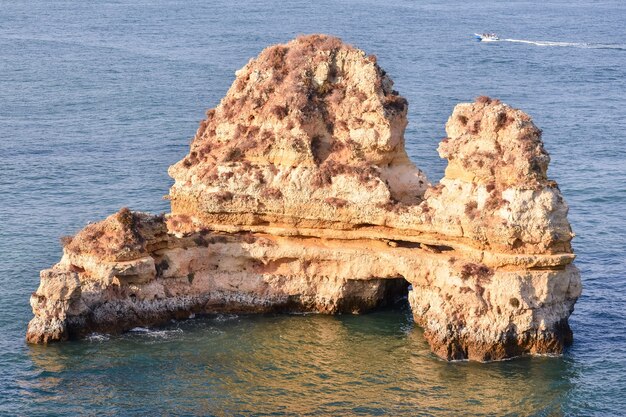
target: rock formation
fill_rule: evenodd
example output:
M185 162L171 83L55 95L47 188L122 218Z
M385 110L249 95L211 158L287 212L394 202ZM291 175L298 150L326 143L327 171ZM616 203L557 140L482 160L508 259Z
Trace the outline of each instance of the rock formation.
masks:
M197 313L231 312L306 311L326 313L357 313L383 305L411 287L408 296L415 320L423 328L434 352L444 359L496 360L524 354L559 353L573 337L567 321L582 288L570 244L573 235L566 217L567 207L556 184L547 178L549 157L542 145L541 132L525 113L486 97L456 107L446 125L447 137L440 143L439 154L449 162L443 179L434 186L408 158L404 146L407 105L374 57L329 36L313 35L268 48L236 73L236 80L219 105L201 122L188 155L168 170L175 182L170 191L171 213L162 217L124 210L87 227L65 243L63 259L51 269L42 272L40 286L30 299L35 315L27 331L28 342L43 343L77 337L93 332L121 332L139 325L151 325Z

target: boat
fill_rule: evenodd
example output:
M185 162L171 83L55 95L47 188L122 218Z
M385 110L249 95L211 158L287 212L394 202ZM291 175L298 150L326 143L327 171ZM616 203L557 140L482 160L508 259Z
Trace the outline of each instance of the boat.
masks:
M493 33L484 33L480 34L476 33L474 35L478 41L486 42L490 42L499 41L500 39L497 34Z

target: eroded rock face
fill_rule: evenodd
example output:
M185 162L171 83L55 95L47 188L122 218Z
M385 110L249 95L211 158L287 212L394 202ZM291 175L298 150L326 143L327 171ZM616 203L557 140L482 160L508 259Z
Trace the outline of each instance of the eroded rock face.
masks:
M407 292L415 320L423 329L435 353L446 359L494 360L535 353L558 353L573 339L567 321L582 287L569 242L573 236L567 218L567 207L556 184L547 178L549 157L542 145L541 132L525 113L483 96L474 103L458 104L446 126L448 137L441 142L438 153L449 161L445 176L435 187L408 158L404 147L407 101L393 90L393 83L372 57L329 36L313 35L268 48L242 68L225 98L201 123L187 156L168 170L175 182L170 191L172 214L160 217L124 210L86 228L65 245L63 259L50 270L43 271L40 287L30 300L35 314L26 337L31 342L40 343L80 336L95 331L117 332L200 313L225 312L310 311L326 313L359 313L390 302Z

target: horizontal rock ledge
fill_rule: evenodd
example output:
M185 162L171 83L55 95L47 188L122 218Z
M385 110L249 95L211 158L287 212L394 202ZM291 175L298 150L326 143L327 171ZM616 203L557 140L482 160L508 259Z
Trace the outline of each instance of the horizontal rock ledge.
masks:
M550 159L541 141L541 131L524 112L485 96L456 106L446 125L447 137L439 144L439 155L449 161L444 178L434 186L409 159L404 148L407 105L375 58L331 36L311 35L268 48L239 71L231 88L217 107L208 111L192 142L188 155L168 169L175 182L170 191L171 213L160 217L124 209L64 240L64 257L52 268L41 272L41 284L31 298L34 317L26 330L29 343L46 343L80 337L93 332L122 332L137 326L153 325L199 313L234 312L281 312L360 313L385 305L406 294L416 323L422 327L434 353L445 359L497 360L528 354L558 354L573 338L567 320L582 289L570 243L573 236L567 217L568 209L556 183L546 176Z

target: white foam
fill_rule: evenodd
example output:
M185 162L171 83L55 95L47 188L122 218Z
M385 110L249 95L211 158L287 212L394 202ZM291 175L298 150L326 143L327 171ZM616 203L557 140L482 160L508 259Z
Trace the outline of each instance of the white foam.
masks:
M147 333L147 336L155 338L169 338L183 333L183 329L171 329L167 330L152 330Z
M219 314L215 319L215 321L219 322L223 322L236 319L238 318L238 315L234 314Z
M106 341L110 339L110 336L108 335L97 333L92 333L87 336L86 339L91 342L102 342Z
M150 332L150 329L142 327L136 327L129 330L129 332L138 333L146 333Z
M155 338L168 338L183 333L183 330L178 328L174 329L153 329L142 327L135 327L128 332L131 333L143 335L148 337Z

